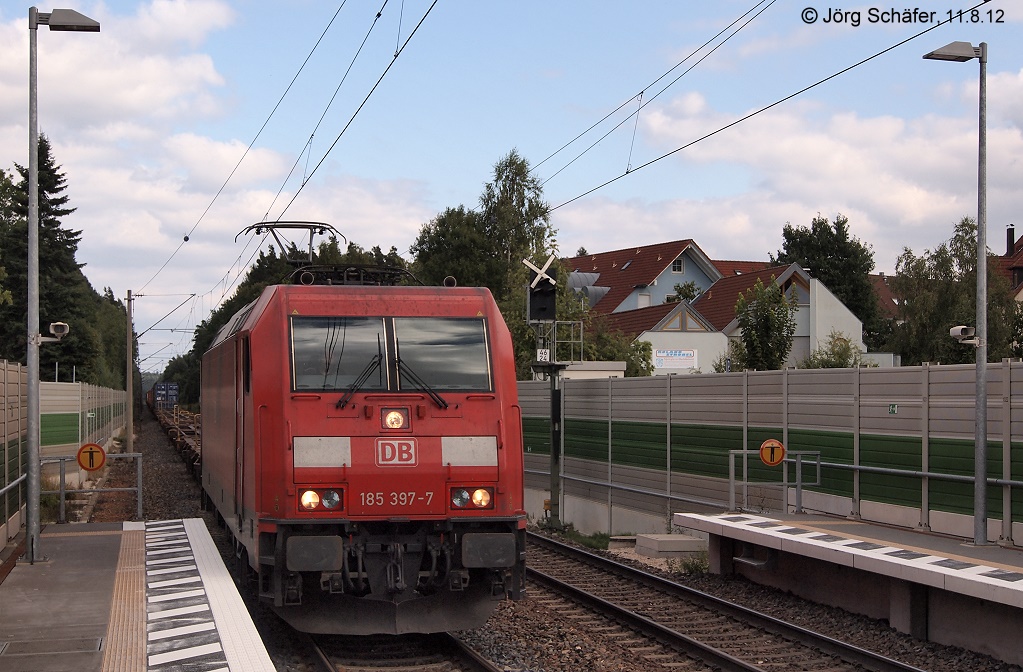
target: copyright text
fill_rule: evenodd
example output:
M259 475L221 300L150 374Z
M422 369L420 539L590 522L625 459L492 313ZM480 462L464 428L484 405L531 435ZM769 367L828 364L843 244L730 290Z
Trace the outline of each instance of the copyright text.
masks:
M875 7L864 10L847 10L837 7L828 7L819 10L813 7L808 7L801 11L802 21L808 25L819 23L830 25L845 25L857 28L863 24L896 25L906 24L911 25L932 25L944 22L955 23L1005 23L1005 13L1003 9L991 10L932 10L916 7L903 9Z

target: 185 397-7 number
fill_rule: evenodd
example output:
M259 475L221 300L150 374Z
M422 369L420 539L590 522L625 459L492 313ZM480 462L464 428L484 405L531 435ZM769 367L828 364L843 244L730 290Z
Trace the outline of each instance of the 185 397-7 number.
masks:
M411 491L398 491L384 492L378 491L376 492L363 492L359 495L362 506L367 507L380 507L384 506L399 507L411 506L419 503L423 503L429 505L432 501L434 494L432 491L423 492Z

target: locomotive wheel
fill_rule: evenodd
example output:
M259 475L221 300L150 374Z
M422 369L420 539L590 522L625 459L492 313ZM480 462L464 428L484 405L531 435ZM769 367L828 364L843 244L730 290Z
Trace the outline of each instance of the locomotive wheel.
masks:
M243 597L252 581L252 570L249 564L247 551L244 547L240 547L240 550L236 550L232 570L232 575L235 583Z

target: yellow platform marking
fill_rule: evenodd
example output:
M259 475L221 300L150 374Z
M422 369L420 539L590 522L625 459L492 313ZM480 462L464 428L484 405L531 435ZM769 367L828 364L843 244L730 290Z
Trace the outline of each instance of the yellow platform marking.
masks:
M102 668L102 672L135 672L146 669L146 626L147 616L145 606L145 530L129 530L120 533L122 537L106 639Z

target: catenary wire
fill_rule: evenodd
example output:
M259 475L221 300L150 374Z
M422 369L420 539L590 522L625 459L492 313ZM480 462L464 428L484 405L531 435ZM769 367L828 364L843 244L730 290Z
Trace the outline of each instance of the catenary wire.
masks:
M716 34L694 50L681 61L677 63L646 86L637 94L629 98L599 120L567 142L544 159L532 166L531 172L535 170L584 136L625 107L643 93L655 85L698 53L716 40L767 0L760 0L755 5L722 29ZM676 82L676 77L668 86Z
M142 287L139 291L143 291L170 263L205 217L226 187L253 146L267 126L315 52L326 34L347 2L347 0L343 0L338 8L326 26L276 104L259 129L238 161L199 218L168 258L158 270Z
M279 190L269 204L263 217L264 221L268 220L270 211L282 194L302 159L304 154L307 158L307 168L309 156L311 157L313 140L316 134L358 59L378 22L389 0L384 0L383 4L376 13L373 20L362 41L322 113L315 125L303 149L298 155L295 162L284 179ZM307 170L300 184L304 185L310 176Z
M627 176L635 173L658 162L735 126L844 74L895 49L904 45L952 21L951 19L946 19L870 56L844 68L820 80L782 98L743 116L715 130L697 138L675 149L638 166L630 171L618 175L570 199L550 208L551 212L583 198ZM962 11L967 12L981 7L989 0L985 0Z
M643 103L643 92L639 93L640 105L635 112L627 116L597 139L565 165L549 177L541 182L541 186L545 185L553 178L572 165L580 158L591 150L599 143L624 124L629 119L636 116L638 126L638 116L641 110L652 102L726 43L774 4L778 0L771 0L769 4L752 16L723 40L717 44L690 66ZM701 50L711 42L755 10L762 2L734 21L680 63L656 80L658 81ZM631 172L631 151L630 153L630 168L626 169L626 174Z
M301 185L292 198L276 218L278 221L295 201L302 190L330 153L372 95L401 53L418 30L437 3L438 0L434 0L416 26L402 45L396 51L391 61L353 115L317 164L303 179ZM387 0L385 1L375 16L373 22L353 60L337 88L327 107L329 109L348 74L387 4ZM213 308L214 311L221 305L230 290L241 276L241 269L230 284L226 286ZM262 242L266 240L266 235L249 257L246 267L250 264L262 246ZM328 111L325 109L313 132L318 129ZM268 207L267 213L264 217L265 222L270 220ZM280 192L274 197L274 203L284 188L283 184ZM294 166L288 177L294 172Z
M319 169L336 146L344 134L354 121L404 50L423 24L436 5L438 0L434 0L398 50L366 96L320 160L309 174L288 203L278 215L278 219L284 215L302 192L309 180Z

